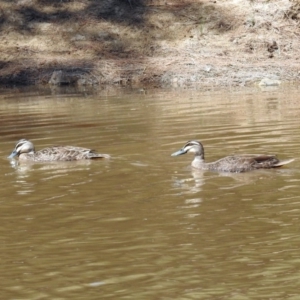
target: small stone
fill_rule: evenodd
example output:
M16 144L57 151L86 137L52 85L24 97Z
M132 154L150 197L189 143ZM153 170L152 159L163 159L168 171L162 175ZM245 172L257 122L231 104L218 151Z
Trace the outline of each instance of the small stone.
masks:
M71 41L82 41L86 40L86 37L82 35L79 34L75 35L72 39L71 37Z
M280 80L265 78L263 79L259 82L259 86L278 86L282 83L281 82Z
M212 68L212 66L210 65L206 65L205 64L204 69L206 72L210 72Z

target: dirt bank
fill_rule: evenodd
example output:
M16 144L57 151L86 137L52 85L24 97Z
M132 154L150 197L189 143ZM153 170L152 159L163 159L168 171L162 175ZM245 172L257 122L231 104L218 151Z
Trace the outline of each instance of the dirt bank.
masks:
M299 56L300 32L299 24L300 14L300 1L279 0L270 1L256 0L219 0L215 1L201 0L77 0L19 0L19 1L0 1L1 52L0 69L0 84L38 84L43 83L88 85L115 84L141 86L235 86L252 85L264 78L268 78L288 82L297 82L300 78Z

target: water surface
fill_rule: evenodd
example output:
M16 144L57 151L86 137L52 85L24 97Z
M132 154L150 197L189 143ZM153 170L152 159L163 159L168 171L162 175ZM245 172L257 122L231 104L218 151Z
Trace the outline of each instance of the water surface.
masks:
M0 90L1 136L1 178L0 183L1 225L1 293L3 299L297 299L300 287L299 258L300 241L299 228L300 198L299 194L300 168L298 156L300 141L299 117L300 113L299 90L281 88L277 90L263 91L257 89L221 92L204 92L189 90L177 90L131 91L79 92L69 89L50 93L45 89L27 90ZM233 153L256 153L277 154L281 159L296 158L295 162L281 169L263 170L241 174L224 174L194 171L189 167L192 155L169 156L191 138L203 141L208 162ZM92 148L112 156L112 160L18 165L6 159L19 138L31 139L38 150L48 146L66 144Z

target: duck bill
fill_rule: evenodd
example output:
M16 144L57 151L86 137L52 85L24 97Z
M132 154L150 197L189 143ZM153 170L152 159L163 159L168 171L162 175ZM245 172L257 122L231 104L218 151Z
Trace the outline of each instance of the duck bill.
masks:
M18 155L17 151L14 150L8 157L10 159L11 159Z
M181 149L177 151L170 155L173 156L177 156L185 154L187 152L183 149Z

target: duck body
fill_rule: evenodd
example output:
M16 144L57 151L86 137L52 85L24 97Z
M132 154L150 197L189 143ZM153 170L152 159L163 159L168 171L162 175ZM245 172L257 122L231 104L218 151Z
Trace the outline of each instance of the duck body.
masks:
M204 147L200 142L196 141L190 141L185 144L183 148L179 150L172 154L172 156L176 156L191 152L195 154L194 159L191 164L193 168L201 170L206 170L224 172L233 172L237 173L250 171L258 169L267 169L280 167L293 161L295 159L284 160L280 161L275 155L255 155L250 154L240 155L233 155L225 157L213 162L206 163L204 159Z
M33 143L25 139L20 139L16 144L15 148L12 152L8 158L13 158L17 156L20 161L43 162L58 161L72 161L88 159L107 158L111 157L107 154L100 154L93 150L86 148L71 146L55 146L42 149L43 150L35 151Z

